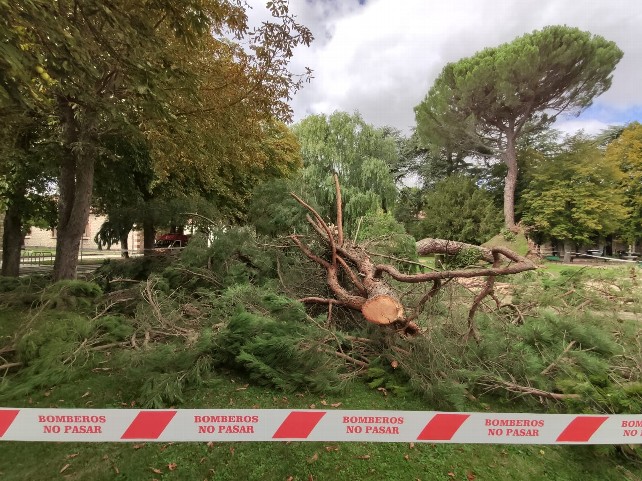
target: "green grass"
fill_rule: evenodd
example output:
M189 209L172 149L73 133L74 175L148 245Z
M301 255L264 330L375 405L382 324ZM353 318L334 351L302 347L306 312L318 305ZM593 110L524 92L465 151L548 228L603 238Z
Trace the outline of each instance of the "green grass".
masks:
M638 275L642 275L642 270L637 266L629 265L625 266L613 265L606 265L602 263L589 264L585 265L571 264L566 264L555 262L544 262L538 267L543 271L553 274L558 274L564 271L571 272L588 270L591 271L598 271L601 278L602 277L626 277L630 276L631 270L637 271Z
M614 455L604 448L581 446L577 447L384 443L283 442L211 443L80 443L0 442L0 480L46 480L57 479L80 480L273 480L422 480L491 481L502 479L517 481L538 480L581 481L620 479L622 469L642 476L642 471ZM201 389L190 393L190 401L180 407L291 408L321 407L322 397L308 394L285 395L281 392L249 386L241 391L243 380L221 374L214 389ZM131 405L117 375L101 374L43 391L26 400L15 400L11 406L50 407L91 407ZM386 396L361 384L354 384L342 395L325 398L326 403L342 402L341 409L431 409L418 398Z
M512 250L522 256L527 254L528 250L528 243L524 234L520 232L514 235L514 239L510 240L506 239L502 233L496 235L481 246L489 248L496 247L504 247Z
M195 480L258 480L265 481L374 480L522 481L539 480L566 481L641 480L642 464L625 457L613 446L544 446L401 443L326 442L94 443L0 442L0 480ZM253 385L240 375L226 371L215 371L211 378L197 386L186 388L181 401L173 404L175 408L291 409L320 408L341 402L340 410L435 410L436 406L412 391L403 395L387 394L371 388L360 378L350 381L341 392L326 395L303 392L287 393L276 389ZM2 405L8 407L75 408L138 408L141 404L141 378L123 362L123 358L146 365L133 354L146 352L129 349L126 356L101 351L85 365L73 365L73 380L39 385L24 395L3 393ZM613 267L598 269L547 264L545 270L530 273L514 281L521 291L515 293L515 301L527 305L547 294L559 310L588 305L582 286L589 274L591 279L616 278L633 286L629 270ZM44 329L53 336L63 330L65 341L70 335L66 322L79 315L83 304L62 304L64 308L38 310L0 305L0 348L8 344L16 330L24 330L30 318L29 329ZM501 412L523 410L526 405L545 412L547 407L533 400L500 395L480 398L467 404L471 409ZM631 323L623 324L614 319L606 318L592 323L585 319L586 328L599 325L607 332L618 330L621 336L634 339L638 328ZM28 381L23 374L0 372L0 383ZM617 292L613 297L628 299L633 291L630 287ZM489 319L480 315L481 334L487 342L491 333L482 331ZM430 320L434 325L452 322L434 315ZM526 317L526 327L536 322L536 317ZM154 374L139 367L140 375L149 377ZM89 319L95 315L92 306L85 309ZM92 371L99 361L104 370ZM2 298L9 303L11 295Z

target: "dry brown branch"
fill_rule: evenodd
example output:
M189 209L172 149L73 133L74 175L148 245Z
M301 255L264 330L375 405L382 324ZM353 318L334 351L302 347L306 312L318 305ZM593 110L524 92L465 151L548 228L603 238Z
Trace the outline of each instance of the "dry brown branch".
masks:
M529 260L507 249L500 247L493 247L491 252L500 254L515 262L503 267L480 268L449 270L418 274L403 274L391 265L377 265L376 270L379 275L384 272L388 274L397 281L411 283L418 283L436 279L466 278L515 274L536 268L534 264Z
M367 292L361 281L354 272L348 265L346 261L342 257L338 257L339 264L343 267L344 270L348 275L354 286L359 290L360 294L364 296L367 295Z
M369 366L370 365L366 362L358 360L341 352L334 352L335 355L352 363L359 366L364 368L368 368Z
M576 342L577 341L571 341L560 355L550 364L543 370L542 370L540 374L544 376L550 373L550 371L554 369L563 357L575 346Z
M23 363L21 362L14 362L10 363L7 363L0 365L0 370L7 370L15 367L19 367L23 365Z
M315 254L304 244L300 240L298 235L294 235L288 236L306 256L310 259L319 264L327 269L332 265L326 261Z
M87 350L94 351L101 351L110 349L113 347L118 347L131 346L131 345L130 341L125 341L121 342L111 343L92 347Z
M161 326L165 324L165 319L161 311L160 306L158 302L154 288L157 282L150 277L146 282L144 287L142 290L142 295L145 301L149 304L152 309L154 316Z
M105 314L113 307L118 304L135 300L135 298L133 297L128 297L126 298L116 299L107 303L103 309L95 315L92 319L92 321L97 319Z
M474 321L474 315L483 299L490 294L493 294L493 291L495 276L489 275L486 279L485 287L477 294L469 311L467 320L468 324L468 330L465 336L466 341L471 335L479 344L480 340L480 336ZM493 250L493 268L497 268L500 263L499 253Z
M408 321L413 321L419 317L423 311L425 303L434 297L440 289L442 284L440 279L433 280L433 285L431 289L427 292L424 295L419 301L415 307L412 315L408 316Z
M2 348L0 348L0 355L15 352L16 349L15 346L6 346Z
M313 222L308 216L308 220L312 226L323 231L325 234L328 243L331 248L332 252L333 265L336 267L336 245L331 231L327 224L323 220L316 210L313 208L302 199L294 193L291 193L292 197L300 204L304 207L313 215L316 222Z
M502 304L498 306L497 310L499 310L505 308L509 308L513 310L517 315L517 319L512 321L513 324L518 325L523 325L525 321L524 316L520 309L515 305L511 303L506 303L508 304Z
M333 178L335 186L336 198L337 220L338 237L337 242L338 246L342 248L344 241L343 225L342 212L342 204L341 191L340 187L337 173L335 171Z
M480 304L487 295L492 293L495 276L517 273L536 268L528 259L502 247L489 249L440 239L425 239L417 244L421 253L444 253L454 255L466 249L473 249L479 252L481 258L493 262L490 268L476 266L469 269L448 270L414 274L404 274L389 264L375 264L371 258L376 254L369 253L363 245L344 238L340 185L336 173L334 179L337 203L336 227L326 224L317 211L295 193L290 194L307 212L306 218L321 240L331 250L331 260L318 255L297 234L289 237L305 256L326 270L326 281L336 300L313 296L302 298L303 302L329 304L328 319L332 314L332 306L336 304L359 310L367 321L379 325L388 325L404 334L416 334L420 329L414 322L426 303L439 291L443 280L459 278L486 277L486 286L474 301L469 314L469 333L479 339L472 319ZM399 294L384 274L399 282L417 284L432 281L434 286L420 298L412 316L407 316ZM339 279L339 269L344 269L349 280L347 287L342 284L343 279ZM502 265L502 260L507 260L508 264ZM392 256L380 256L388 259Z
M417 262L406 259L400 258L394 256L381 254L373 252L366 250L367 254L373 257L378 257L390 259L399 262L410 265L414 265L426 269L433 271L437 271L438 269L428 266L420 262Z
M502 387L508 391L523 394L527 394L537 396L543 398L557 400L579 399L582 397L578 394L570 394L554 393L527 386L523 386L513 383L497 379L492 380L497 387Z

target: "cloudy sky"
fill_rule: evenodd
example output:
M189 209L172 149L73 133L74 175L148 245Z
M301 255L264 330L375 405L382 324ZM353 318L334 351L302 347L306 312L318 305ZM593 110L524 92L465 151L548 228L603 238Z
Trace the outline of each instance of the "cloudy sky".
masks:
M625 53L615 72L611 89L596 100L593 106L579 117L558 120L556 127L569 132L581 128L592 134L609 125L637 120L642 122L642 0L313 0L290 0L291 11L313 32L315 39L311 47L297 49L292 68L302 73L304 65L313 68L315 78L294 97L295 121L311 114L332 112L336 110L359 111L367 122L378 126L391 125L407 132L415 125L413 108L422 100L445 64L469 56L486 47L495 46L547 25L564 24L592 32L615 42Z

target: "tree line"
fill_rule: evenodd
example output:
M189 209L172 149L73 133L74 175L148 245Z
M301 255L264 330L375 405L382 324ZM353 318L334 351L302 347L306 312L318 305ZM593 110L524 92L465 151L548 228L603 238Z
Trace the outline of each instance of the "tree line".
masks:
M0 1L0 116L2 120L0 151L0 188L5 207L3 250L3 275L17 275L21 236L33 216L57 229L57 243L54 270L54 279L74 278L80 242L91 208L110 216L110 235L117 238L137 224L144 230L146 247L153 245L154 226L184 209L161 209L177 199L183 204L203 201L230 217L237 216L256 182L299 166L294 138L283 123L289 121L292 113L287 101L309 76L309 71L298 75L288 69L294 47L311 43L312 34L289 13L286 0L274 0L267 3L271 18L257 27L249 26L245 3L237 0L187 0L179 3L165 0L27 0L20 2ZM41 199L48 198L54 209L44 208Z
M569 27L548 27L446 66L415 111L417 126L410 136L394 128L369 126L358 113L336 112L330 115L312 115L288 128L292 112L287 102L310 76L309 70L299 75L288 70L294 47L311 43L312 33L289 13L286 0L268 2L271 19L252 29L243 2L199 0L180 2L130 0L98 1L26 0L18 5L2 1L0 57L0 196L5 207L2 275L18 275L21 238L31 225L57 227L54 279L74 278L80 241L90 210L109 216L99 235L103 243L125 242L132 227L143 230L145 249L151 249L157 228L202 219L224 223L252 223L261 234L278 235L307 227L302 212L288 193L296 192L327 220L335 218L333 173L341 177L345 231L356 239L362 232L407 232L417 238L432 236L479 244L504 227L513 230L519 221L540 236L580 242L615 233L629 240L641 237L639 127L636 123L595 138L579 135L564 139L549 127L561 113L579 113L610 86L612 72L623 54L612 41Z

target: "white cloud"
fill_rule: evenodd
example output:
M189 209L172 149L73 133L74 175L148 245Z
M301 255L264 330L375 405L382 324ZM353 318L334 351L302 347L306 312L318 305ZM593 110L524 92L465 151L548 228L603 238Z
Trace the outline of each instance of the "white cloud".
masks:
M583 29L615 41L625 54L614 74L612 89L596 100L596 104L621 109L642 104L642 91L639 87L642 61L642 43L639 39L642 13L638 0L620 0L616 2L601 0L450 0L446 2L419 0L373 0L360 7L357 1L335 0L292 0L291 9L319 38L311 48L298 48L293 65L295 70L302 71L304 66L312 67L315 77L293 100L296 121L311 113L359 110L367 121L377 125L392 125L407 131L414 125L414 106L420 102L445 64L473 54L481 49L510 41L516 37L551 24L565 24ZM565 123L568 128L583 122L581 118ZM601 119L592 118L586 125L597 125Z
M608 128L609 124L599 120L591 119L586 120L578 119L571 120L562 120L557 122L554 126L555 129L567 134L573 134L579 131L584 131L584 133L591 135L597 134Z

